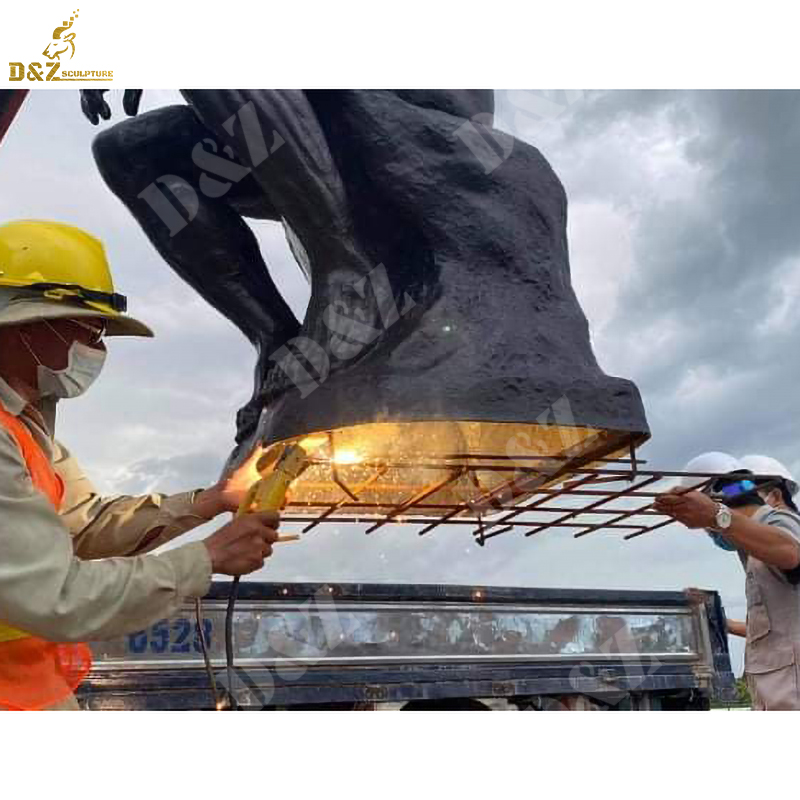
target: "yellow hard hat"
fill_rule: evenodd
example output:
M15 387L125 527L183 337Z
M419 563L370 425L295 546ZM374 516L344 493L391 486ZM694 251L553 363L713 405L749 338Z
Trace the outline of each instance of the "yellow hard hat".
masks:
M21 324L39 319L97 317L107 319L107 335L153 336L152 331L146 325L124 314L127 304L126 297L115 292L107 259L102 243L81 229L63 223L34 220L20 220L0 225L0 286L8 299L0 310L0 325Z

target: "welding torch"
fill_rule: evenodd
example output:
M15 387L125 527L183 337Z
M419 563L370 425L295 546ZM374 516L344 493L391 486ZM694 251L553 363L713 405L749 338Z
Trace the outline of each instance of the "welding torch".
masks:
M241 502L236 513L237 517L250 513L262 511L279 511L284 505L289 487L310 464L309 453L323 442L327 441L327 437L309 436L297 443L286 446L283 449L265 453L257 463L256 468L261 477L251 487ZM226 664L228 691L232 709L236 707L233 695L233 617L240 579L237 575L233 580L227 606L225 626ZM300 537L296 535L278 536L277 542L295 541Z
M267 453L260 458L255 467L261 476L251 487L239 505L236 516L259 511L280 510L284 504L287 492L293 481L306 469L309 464L306 440L285 447L276 454ZM268 472L269 468L274 462L274 468Z

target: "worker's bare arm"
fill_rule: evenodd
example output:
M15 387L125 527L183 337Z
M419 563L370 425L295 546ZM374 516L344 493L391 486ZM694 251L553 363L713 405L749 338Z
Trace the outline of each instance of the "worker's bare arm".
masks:
M746 623L738 620L726 619L727 630L728 634L740 637L746 637Z
M778 526L759 523L742 514L733 511L731 526L724 534L728 540L738 548L767 564L789 572L800 566L800 543L787 531Z
M732 509L732 521L730 527L722 533L729 542L739 549L771 566L787 571L795 569L800 563L800 543L786 530L778 526L759 523L742 513ZM658 496L655 505L657 509L690 528L715 528L717 504L709 497L698 491L676 489Z

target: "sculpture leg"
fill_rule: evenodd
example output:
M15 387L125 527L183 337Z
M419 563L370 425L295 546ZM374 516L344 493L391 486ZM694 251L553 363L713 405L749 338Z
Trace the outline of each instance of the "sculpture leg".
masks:
M286 221L305 249L313 278L311 299L302 331L303 336L316 342L330 357L330 371L335 371L341 363L334 340L339 344L350 337L358 339L356 331L375 324L380 316L375 298L353 287L377 265L362 251L354 230L344 183L328 146L327 139L304 92L259 90L184 90L183 94L204 124L220 141L229 143L239 160L251 167L253 176L274 209ZM277 368L264 375L264 401L268 402L285 388L285 375ZM335 332L325 324L326 311L332 308L340 309Z
M239 208L254 216L270 219L279 218L250 175L232 183L230 190L221 197L210 197L201 190L201 171L192 160L193 148L212 137L188 106L172 106L146 113L105 130L95 139L93 150L101 174L110 188L129 209L155 247L171 267L205 299L238 327L257 348L259 356L256 372L256 390L259 386L265 359L284 342L297 334L299 323L274 284L262 257L254 235L239 213ZM171 205L179 210L183 201L197 204L197 211L189 224L173 235L164 220L141 193L154 184L160 192L172 193ZM243 423L254 424L259 409L250 404L241 413Z
M271 341L275 347L298 330L298 322L277 289L264 262L254 235L234 206L252 204L253 216L277 220L275 213L249 177L232 186L229 194L219 198L208 197L199 188L200 169L191 161L193 147L211 136L188 107L173 106L150 112L118 124L100 133L95 139L93 151L102 176L111 189L129 209L158 251L179 275L234 324L256 345ZM161 190L167 189L180 199L187 199L186 183L193 188L197 199L197 213L187 226L172 236L167 225L141 193L153 183ZM180 210L179 202L171 205Z
M222 141L230 144L240 160L252 168L254 178L277 213L286 220L302 242L312 262L323 257L329 264L332 259L358 275L368 268L352 244L352 223L343 182L329 149L325 135L303 90L183 90L183 94L204 125Z

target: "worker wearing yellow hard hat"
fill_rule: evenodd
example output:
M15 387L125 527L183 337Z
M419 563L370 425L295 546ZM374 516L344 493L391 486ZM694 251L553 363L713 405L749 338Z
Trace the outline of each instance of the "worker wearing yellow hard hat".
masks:
M126 314L126 299L115 291L103 246L97 239L76 227L56 222L25 220L0 225L0 709L78 708L73 692L91 667L90 641L132 633L173 612L184 599L205 595L213 572L239 576L261 567L276 538L276 514L255 514L232 521L205 539L156 555L150 551L224 512L235 511L253 480L253 459L211 488L171 495L153 494L142 497L100 497L67 449L54 438L56 402L81 395L100 374L106 355L104 337L118 335L153 336L148 326Z
M144 324L124 314L127 306L126 297L115 292L109 267L102 244L91 235L75 227L55 222L24 220L0 226L0 287L4 287L5 302L0 313L0 324L5 325L29 321L33 319L87 318L104 320L106 335L154 336L152 331Z
M773 457L750 455L738 459L727 453L709 452L696 457L687 464L686 473L720 474L702 492L689 490L698 477L687 478L686 485L660 496L655 507L690 528L705 528L717 545L726 550L736 551L746 573L747 621L728 620L728 633L746 637L745 672L754 708L761 710L800 710L800 516L794 498L798 491L798 484L787 468Z

